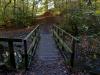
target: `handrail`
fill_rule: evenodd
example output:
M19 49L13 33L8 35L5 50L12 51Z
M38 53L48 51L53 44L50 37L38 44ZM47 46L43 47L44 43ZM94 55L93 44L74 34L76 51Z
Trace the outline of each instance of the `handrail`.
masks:
M73 64L74 64L74 55L75 55L75 45L79 41L79 39L73 36L65 31L66 31L55 25L53 26L53 33L56 43L59 49L60 48L60 51L62 54L66 62L66 58L67 58L67 60L69 60L68 62L70 62L71 67L73 67ZM66 38L65 38L66 35L68 37L70 38L70 40L67 40L67 42L66 42ZM68 45L68 43L67 43L69 41L70 44ZM70 47L69 47L70 46ZM66 57L65 57L66 56Z
M40 34L39 29L39 25L38 25L24 38L24 42L25 56L25 64L26 70L30 64L32 57L34 54L37 46L40 38L40 36L39 32ZM29 46L29 49L28 46L28 40L32 39L30 40L32 40ZM32 55L30 57L30 52Z
M72 70L73 68L78 71L80 70L82 71L84 70L88 72L89 72L86 67L86 65L89 69L90 68L88 64L87 66L86 60L89 64L90 62L93 66L95 64L95 66L99 66L95 63L92 63L89 61L94 61L94 58L97 62L100 61L95 59L98 59L100 55L99 51L100 47L100 42L98 38L93 37L86 35L84 36L87 36L83 38L82 36L78 36L77 38L66 32L66 31L55 25L52 27L54 27L53 30L53 35L56 42L58 48L60 48L60 51L64 58L66 63L66 64L70 64ZM83 68L80 67L82 67L85 66L83 70ZM66 56L71 55L68 57ZM69 42L67 43L66 43L64 42ZM94 57L93 58L93 59L90 58ZM68 62L66 62L67 59ZM70 43L71 44L67 44L69 43Z
M10 62L9 60L10 63L9 66L11 66L11 68L16 69L20 68L20 65L22 68L22 65L24 69L27 69L31 61L31 59L34 54L38 44L40 36L39 35L39 25L38 25L23 39L17 38L19 39L13 38L0 38L0 42L7 42L8 44L9 51L7 48L9 55ZM14 50L15 48L14 42L15 43L16 42L21 43L21 47L17 46L20 47L17 49L21 48L23 49L18 50ZM20 59L17 55L19 54L16 54L16 51L18 52L19 51L19 53L22 52L20 55L21 55ZM21 63L17 60L20 60L21 57L22 61ZM28 41L32 40L31 41L31 42Z
M8 44L9 52L8 50L9 54L9 58L10 56L9 60L11 68L16 69L17 65L16 64L15 58L16 60L15 56L14 47L14 43L16 42L20 42L21 44L23 40L21 39L8 38L0 38L0 41L3 42L7 42Z
M56 25L53 26L55 27L62 31L63 32L67 35L68 35L74 39L78 41L79 39L73 36L69 33L64 30Z
M39 26L38 24L28 35L23 39L26 40L32 35L32 34Z
M65 42L64 43L62 39L61 41L61 39L54 31L55 36L58 38L60 43L64 45L64 48L67 48L70 53L72 53L71 49L67 46Z

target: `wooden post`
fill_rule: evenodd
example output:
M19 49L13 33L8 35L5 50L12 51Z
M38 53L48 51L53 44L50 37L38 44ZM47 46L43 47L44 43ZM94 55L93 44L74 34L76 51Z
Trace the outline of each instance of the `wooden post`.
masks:
M10 64L13 69L16 69L15 57L14 52L13 41L9 40L8 43L10 55Z
M56 32L56 29L54 25L53 28L53 35L55 40L55 37L54 32Z
M72 51L70 63L71 63L71 68L73 69L74 68L74 64L75 52L75 47L76 41L77 40L73 39L72 46Z
M27 43L25 39L24 41L24 46L25 58L25 67L26 71L28 67L28 59L27 48Z
M65 39L64 41L64 32L62 30L62 36L61 34L63 42L64 44ZM64 48L62 44L62 50L64 50Z
M37 30L37 29L31 34L33 34L34 32L35 36L37 36L37 32L36 34Z
M73 41L72 44L72 49L71 60L71 64L72 70L74 68L74 64L75 52L75 47L77 40L75 40L72 36ZM72 24L73 35L75 38L78 34L78 27L75 23L73 26Z
M59 37L60 32L59 34L59 29L57 27L57 33Z
M52 32L54 38L54 33L55 29L54 28L54 24L52 27Z
M38 27L38 42L40 39L40 27Z
M56 31L59 37L59 30L60 29L56 28ZM57 42L59 48L59 39L57 39Z

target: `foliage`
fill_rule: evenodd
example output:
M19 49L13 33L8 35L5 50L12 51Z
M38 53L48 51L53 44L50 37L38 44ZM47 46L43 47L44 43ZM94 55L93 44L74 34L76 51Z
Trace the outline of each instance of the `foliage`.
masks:
M67 8L63 10L63 11L62 15L65 16L67 16L63 18L63 21L61 21L61 25L62 24L64 29L69 32L73 34L75 34L76 31L77 35L79 35L83 33L83 32L87 32L90 36L91 35L99 33L100 29L100 28L99 24L100 26L99 20L100 22L99 18L100 20L99 13L99 9L98 11L100 4L97 9L96 7L96 4L99 2L97 2L94 0L90 3L92 4L90 5L87 4L83 1L82 0L78 6L76 1L76 5L75 2L67 2Z
M27 25L31 25L32 21L34 20L35 12L34 10L35 6L35 0L30 0L32 1L28 0L0 0L0 11L1 9L0 14L0 25L6 25L7 27L11 26L10 27L14 26L15 27L23 27ZM9 21L9 26L8 24Z

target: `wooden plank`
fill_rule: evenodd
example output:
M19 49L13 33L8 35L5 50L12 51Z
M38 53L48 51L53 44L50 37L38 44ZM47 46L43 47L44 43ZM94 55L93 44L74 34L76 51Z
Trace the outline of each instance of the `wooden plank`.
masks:
M18 39L10 38L0 38L0 41L5 42L11 41L16 42L22 42L22 39Z

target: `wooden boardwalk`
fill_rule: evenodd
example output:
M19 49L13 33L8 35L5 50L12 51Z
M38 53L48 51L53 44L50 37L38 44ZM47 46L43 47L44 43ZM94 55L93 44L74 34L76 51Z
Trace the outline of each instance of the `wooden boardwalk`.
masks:
M44 25L45 26L40 26L42 27L38 28L38 30L36 30L35 31L33 30L35 32L34 34L36 34L36 32L37 31L38 31L39 34L39 29L41 30L40 31L40 39L37 49L35 49L34 50L36 50L36 52L34 56L31 56L32 60L30 65L28 65L28 70L26 71L22 71L20 70L16 72L11 70L12 71L8 70L10 71L4 71L2 72L1 70L0 75L73 75L74 73L71 74L69 70L65 65L64 62L65 62L64 59L61 54L58 48L57 47L57 46L54 39L53 38L52 31L50 29L51 27ZM24 32L16 32L15 36L13 32L11 36L17 38L17 37L19 38L23 38L30 32L28 31ZM9 34L5 32L2 36L4 37L8 37L4 34ZM77 74L77 72L74 74L80 75L81 75L81 74ZM86 74L84 74L82 73L82 75L86 75ZM70 36L73 38L75 37ZM19 48L14 49L16 50ZM38 35L37 39L39 37ZM30 43L29 40L28 43ZM90 75L88 73L87 75ZM78 72L80 73L82 72L80 72ZM4 44L5 46L5 43ZM32 49L33 50L33 47Z
M34 58L33 56L33 62L32 62L28 72L27 71L26 75L69 75L68 72L65 67L64 62L63 64L64 61L61 55L60 54L59 50L57 48L52 35L51 32L47 32L41 31L40 35L41 37L39 45L36 51L36 54Z
M1 73L0 71L0 75L70 75L68 70L67 70L65 66L63 57L62 57L60 52L59 51L59 50L56 45L54 38L53 40L52 32L48 29L50 28L46 28L44 25L44 27L40 27L40 41L38 45L38 49L37 47L35 56L32 57L32 61L30 65L28 70L25 72L20 71L16 72L11 72L13 71L9 72L3 72ZM15 38L19 36L19 38L21 38L27 35L29 32L20 32L18 33L16 32L15 36L14 33L12 33L12 37L14 36L16 37ZM4 35L8 33L5 33L1 36L6 37L8 36Z

